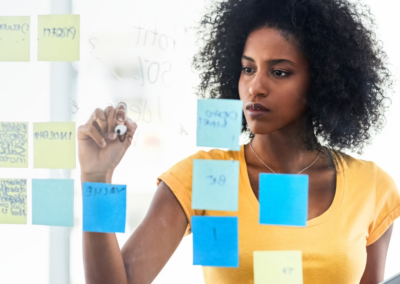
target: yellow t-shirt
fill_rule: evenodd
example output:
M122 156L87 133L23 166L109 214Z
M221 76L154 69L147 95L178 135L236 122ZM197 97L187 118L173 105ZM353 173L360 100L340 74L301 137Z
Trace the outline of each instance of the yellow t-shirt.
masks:
M238 151L232 151L212 150L208 152L201 151L181 161L159 177L158 181L163 180L172 190L182 206L189 221L193 215L216 216L238 216L239 224L239 268L203 267L203 272L205 283L254 283L253 276L253 251L272 250L301 250L303 258L303 275L305 284L352 284L359 283L366 265L366 246L375 242L400 215L400 195L392 178L374 163L353 158L344 154L339 154L341 161L338 168L336 193L333 202L328 210L321 215L308 221L306 227L288 227L264 225L259 225L259 203L250 186L244 154L244 146ZM192 181L192 167L193 159L238 160L240 164L239 189L239 210L235 212L203 210L192 210L191 205ZM186 234L190 234L190 224L189 222Z

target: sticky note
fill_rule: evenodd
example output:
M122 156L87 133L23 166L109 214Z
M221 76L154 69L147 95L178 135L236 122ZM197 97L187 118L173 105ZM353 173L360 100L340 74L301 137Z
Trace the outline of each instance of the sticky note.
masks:
M196 265L210 266L227 267L239 267L238 244L238 217L226 217L192 216L191 222L193 237L193 264Z
M28 123L12 122L0 122L0 167L27 168L28 166Z
M302 257L301 251L253 251L254 263L254 284L274 283L275 284L303 284Z
M106 233L125 232L126 208L126 185L115 185L103 183L83 183L83 231L99 232Z
M0 61L30 61L30 16L0 16Z
M78 61L80 57L80 15L42 15L38 17L38 61Z
M239 176L239 161L229 160L193 160L192 196L192 208L195 209L216 210L225 211L238 211L238 198Z
M275 174L261 173L259 177L259 192L260 214L260 224L295 226L306 227L308 212L308 175L280 174Z
M27 179L0 179L0 224L27 224Z
M59 226L72 227L74 223L73 221L74 215L74 180L70 179L32 179L32 224L38 225Z
M34 168L63 169L74 169L76 166L76 137L75 122L52 122L48 123L33 123L34 149Z
M197 146L208 147L227 148L231 150L238 151L240 150L239 137L241 133L242 121L242 114L243 102L239 100L229 99L199 99L197 107Z

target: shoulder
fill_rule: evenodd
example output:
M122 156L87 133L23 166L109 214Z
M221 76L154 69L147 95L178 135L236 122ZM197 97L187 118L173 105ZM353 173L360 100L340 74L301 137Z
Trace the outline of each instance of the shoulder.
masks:
M356 158L349 155L341 152L335 151L334 154L340 159L337 159L339 171L343 170L347 176L351 175L349 176L356 178L361 178L366 181L370 182L373 180L377 183L382 185L394 185L394 181L392 177L384 170L380 167L374 162Z

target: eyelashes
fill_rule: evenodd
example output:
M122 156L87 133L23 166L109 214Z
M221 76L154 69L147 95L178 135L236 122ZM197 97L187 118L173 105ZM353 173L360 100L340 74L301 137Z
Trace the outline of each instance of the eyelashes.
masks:
M285 71L279 70L274 70L270 73L278 77L286 77L290 75L290 73ZM242 67L241 69L243 73L247 75L250 75L255 72L254 71L252 68L248 67Z

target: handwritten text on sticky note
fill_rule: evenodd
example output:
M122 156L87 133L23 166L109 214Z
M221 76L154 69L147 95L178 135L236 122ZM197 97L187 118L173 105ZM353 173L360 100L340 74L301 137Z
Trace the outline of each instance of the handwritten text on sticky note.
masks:
M126 185L116 185L101 183L83 183L83 231L110 233L120 232L125 233L126 207Z
M38 61L78 61L80 56L79 52L80 42L80 15L44 15L38 17Z
M30 61L30 16L0 16L0 61Z
M0 167L13 167L28 168L28 123L22 123L0 122Z
M239 140L242 124L242 114L243 102L239 100L223 99L198 99L197 114L197 146L204 147L209 147L226 148L237 151L240 150Z
M301 251L254 251L253 255L254 257L254 284L274 283L275 284L303 284L302 257Z
M76 166L76 137L75 122L52 122L50 123L33 123L34 155L34 168L65 169L74 169Z
M73 211L74 207L73 203L74 197L74 180L70 179L32 179L32 224L41 225L73 227L73 221L74 213Z
M239 161L219 160L193 160L192 208L195 209L216 210L227 211L238 211Z
M0 179L0 223L5 224L27 224L27 183L26 179Z
M220 217L198 216L192 216L191 222L193 237L193 264L196 265L210 266L229 267L238 267L239 263L238 250L238 217Z
M260 224L296 226L306 226L308 211L308 175L280 174L275 174L261 173L259 177L259 192L260 214Z

